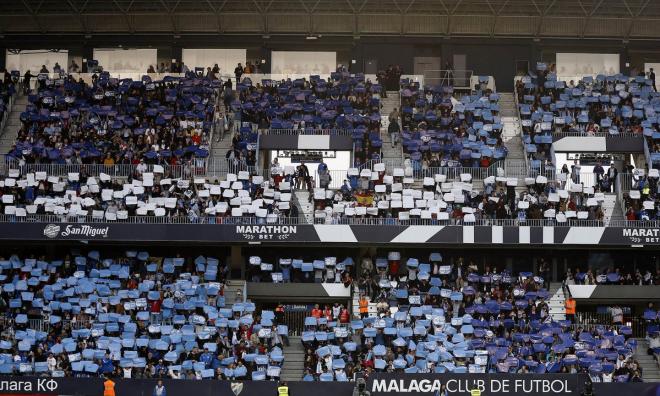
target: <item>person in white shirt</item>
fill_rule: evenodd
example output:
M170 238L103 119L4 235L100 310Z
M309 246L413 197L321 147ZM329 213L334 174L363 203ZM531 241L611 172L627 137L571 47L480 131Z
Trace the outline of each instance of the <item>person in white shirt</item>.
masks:
M612 319L612 323L616 325L620 325L623 324L623 311L618 305L613 307L612 307L611 311Z
M127 378L128 379L132 378L132 367L124 367L122 368L123 374L123 378Z
M51 373L57 369L57 362L55 358L52 353L50 353L47 359L47 361L48 369Z

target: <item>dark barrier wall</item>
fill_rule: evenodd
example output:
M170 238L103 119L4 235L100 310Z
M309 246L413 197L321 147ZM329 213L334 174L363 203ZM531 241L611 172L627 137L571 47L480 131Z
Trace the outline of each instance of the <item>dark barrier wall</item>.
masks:
M0 240L44 241L73 240L104 241L175 242L256 243L291 243L306 242L354 244L424 244L435 245L452 244L501 245L589 245L612 246L651 245L660 246L660 228L640 227L588 227L472 226L452 226L430 225L413 226L343 225L275 225L209 224L142 224L120 223L20 223L0 223Z
M382 374L370 376L367 385L373 396L384 396L394 393L416 393L434 395L438 392L441 396L445 390L450 395L469 395L471 390L477 389L481 391L483 395L502 395L517 396L530 395L549 396L555 394L568 394L579 395L588 377L584 375L540 374L511 375L501 374L434 374Z
M494 374L401 374L372 375L367 384L367 388L373 396L383 396L404 393L435 395L437 387L447 389L449 396L469 396L472 389L482 389L482 396L498 395L515 396L529 395L533 396L568 395L579 396L583 389L586 376L580 375L545 374L541 375L530 374L520 375ZM29 394L52 395L93 396L101 395L103 390L103 378L48 378L0 376L0 395L25 395ZM277 396L277 382L255 381L238 382L210 380L193 381L189 380L164 380L167 396ZM290 396L351 396L356 383L326 382L289 382ZM594 383L594 396L656 396L660 395L660 385L642 383L610 384ZM117 379L115 388L117 396L151 396L157 380L131 380Z
M327 135L306 135L301 133L300 135L275 134L271 135L266 134L259 137L259 150L266 150L304 149L311 150L336 150L353 151L353 141L351 136Z

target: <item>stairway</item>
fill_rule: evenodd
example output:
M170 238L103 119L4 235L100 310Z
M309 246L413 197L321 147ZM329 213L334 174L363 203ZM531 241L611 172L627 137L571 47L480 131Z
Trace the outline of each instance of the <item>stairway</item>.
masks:
M359 288L354 287L352 297L352 309L351 311L354 318L360 318L359 305ZM367 300L369 301L368 306L368 313L369 317L377 317L377 312L376 303L371 301L369 296L367 296Z
M210 142L210 152L209 159L211 163L219 165L213 170L221 176L223 172L217 172L218 170L222 170L224 165L226 164L226 154L231 149L232 145L233 130L237 127L234 125L231 129L224 131L224 137L222 135L222 131L214 131L213 142ZM226 111L221 95L219 102L220 109L225 115ZM222 140L217 140L222 136ZM235 125L238 121L234 121Z
M617 194L605 193L605 199L601 205L604 215L604 220L605 224L609 224L610 220L623 220L623 214L620 206L617 201Z
M314 204L309 202L310 195L309 191L305 190L296 190L294 193L295 199L297 202L299 213L299 217L303 216L305 221L306 222L311 224L314 220Z
M20 115L25 109L28 102L28 96L18 94L14 98L14 103L3 131L0 136L0 155L3 155L9 152L15 141L21 126Z
M639 365L642 370L642 378L644 382L660 383L660 369L657 362L654 360L653 356L647 354L648 346L648 340L639 337L637 348L633 357L634 359L638 361Z
M566 298L563 290L561 282L552 282L550 284L549 291L552 295L548 301L549 314L554 321L564 320L566 319L564 302Z
M246 281L242 280L227 280L225 284L224 290L225 304L225 308L230 308L236 303L240 302L244 302L246 297L244 293Z
M392 147L391 141L388 132L389 121L388 117L391 111L395 108L401 111L399 91L387 91L387 98L381 98L381 102L382 106L381 111L381 138L383 142L383 145L381 149L382 159L398 163L402 160L402 150L399 136L399 143Z
M299 381L302 379L304 372L304 367L305 351L301 341L301 337L297 336L289 336L290 345L284 347L284 363L280 373L280 379L284 381Z
M313 204L308 202L309 196L309 192L300 190L301 191L295 191L292 195L290 204L295 205L298 211L298 218L301 223L306 223L311 224L313 221L314 210L313 209ZM301 202L297 193L300 192L300 196L302 197L303 201Z
M621 201L618 200L616 194L612 194L610 195L614 195L614 205L612 209L612 213L609 219L611 221L623 221L625 220L623 207ZM610 194L606 194L606 196L608 195Z
M500 115L503 126L502 139L508 151L506 159L508 164L516 166L507 166L506 173L506 177L514 177L523 178L527 176L526 166L520 165L525 163L525 157L521 135L520 125L514 97L512 93L500 93Z

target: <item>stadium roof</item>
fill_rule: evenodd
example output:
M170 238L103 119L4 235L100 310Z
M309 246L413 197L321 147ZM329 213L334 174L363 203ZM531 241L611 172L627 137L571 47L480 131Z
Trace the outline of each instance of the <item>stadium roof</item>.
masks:
M0 34L42 34L46 33L83 34L231 34L250 35L293 34L298 35L315 34L345 36L395 35L406 36L422 36L533 37L644 39L660 38L660 2L651 0L19 0L4 1L0 13Z

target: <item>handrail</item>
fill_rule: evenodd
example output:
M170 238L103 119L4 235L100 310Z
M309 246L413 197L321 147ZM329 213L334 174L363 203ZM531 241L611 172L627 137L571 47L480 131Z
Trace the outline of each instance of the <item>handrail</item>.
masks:
M471 79L474 74L474 70L461 70L441 69L436 70L425 70L423 76L424 80L424 84L433 85L445 85L452 86L457 89L471 89ZM467 85L461 85L457 84L458 81L467 82ZM435 84L431 84L430 81L440 81ZM432 77L429 75L436 75L439 77ZM463 77L457 77L457 75L461 75Z
M640 133L628 132L623 132L615 134L605 133L599 133L594 135L590 135L584 132L576 131L562 131L558 132L554 131L552 133L553 137L600 137L623 138L641 138L644 136Z
M49 176L66 176L70 173L80 173L84 171L87 176L98 176L102 173L109 175L111 177L127 177L135 174L139 165L129 164L117 164L110 166L102 164L71 164L29 163L21 164L17 159L6 157L1 163L5 165L7 170L12 169L19 170L22 175L35 172L45 172ZM207 166L208 158L203 160L203 166L196 166L195 160L202 160L198 158L189 163L181 165L155 164L164 167L164 176L171 176L175 178L199 176L207 175L208 171ZM146 165L146 172L152 172L155 165L150 164ZM3 175L7 175L5 171Z
M21 175L36 172L45 172L49 176L66 176L70 173L76 173L85 172L87 176L95 177L103 173L115 178L124 178L135 174L139 165L125 164L106 165L102 164L66 164L34 163L20 164L18 160L7 157L4 162L0 161L1 169L0 176L6 176L8 171L12 169L19 170ZM270 175L270 169L264 169L260 166L245 166L228 159L215 157L203 159L203 166L196 166L195 160L189 163L181 165L155 164L148 164L145 172L153 172L154 166L159 165L163 167L165 176L174 178L207 177L221 177L229 173L236 174L240 171L246 171L266 177ZM432 177L436 174L452 175L452 177L458 177L462 174L470 174L473 180L481 180L491 176L498 176L498 168L507 169L507 163L516 164L515 160L505 160L496 161L487 167L432 167L425 169L413 170L411 177L418 179L425 177ZM390 173L396 168L406 169L405 163L395 159L386 159L379 162L385 164L386 171ZM375 161L371 160L357 167L358 170L367 169L373 169ZM524 175L519 173L503 176L523 178L529 175L528 171ZM332 169L331 172L347 172L347 169Z
M130 216L124 220L110 221L106 219L89 216L43 215L29 215L25 217L18 217L14 215L0 214L0 223L15 224L21 223L34 224L56 224L60 223L77 224L95 224L108 226L114 224L141 224L196 225L201 224L214 225L258 225L269 226L310 225L305 219L286 217L269 218L247 217L230 217L202 216L196 219L192 219L187 216L160 217L154 216ZM439 225L448 226L506 226L517 227L521 226L542 227L621 227L656 228L660 227L660 220L645 221L641 220L612 220L608 223L598 220L589 220L571 219L564 223L558 223L554 218L521 220L517 219L480 219L473 222L468 222L461 219L452 218L444 220L413 218L406 220L401 220L394 218L370 217L343 217L334 219L329 223L322 221L316 223L321 224L362 225L373 226L400 226L421 225L435 226Z
M352 136L353 129L318 129L314 128L296 129L259 129L259 135L301 135L342 136Z
M644 153L647 164L648 169L653 169L653 163L651 159L651 156L649 148L647 139L643 139L644 141Z
M7 123L11 113L12 113L15 99L19 94L20 96L20 86L18 86L14 88L16 88L16 92L12 95L10 95L8 101L5 114L3 114L3 118L0 122L0 137L4 135L4 131L6 124Z
M623 197L622 184L621 179L623 174L619 173L618 173L616 178L615 185L617 200L620 204L621 210L622 210L622 214L624 219L626 218L626 210Z
M527 146L526 148L524 137L525 139L522 122L522 118L520 112L518 97L517 92L515 89L516 84L514 80L514 91L513 93L516 110L516 114L517 114L520 133L521 143L523 147L523 152L525 160L526 168L529 169L529 156L527 150Z

